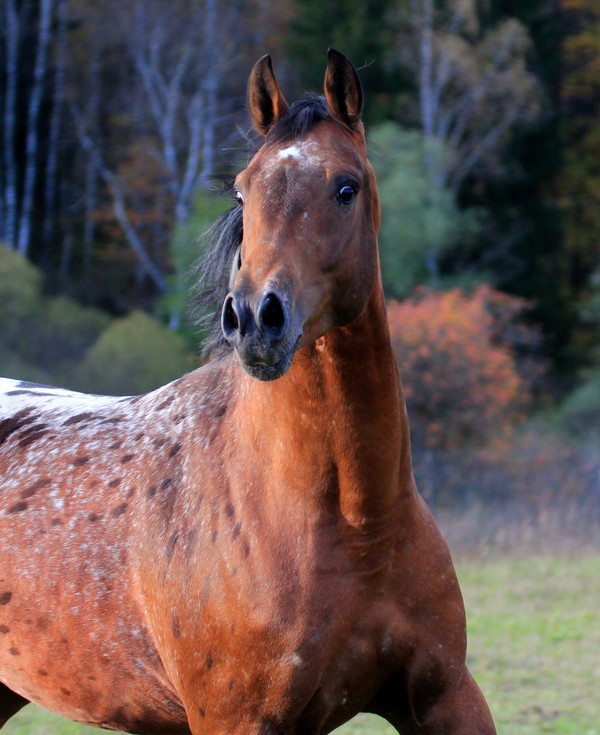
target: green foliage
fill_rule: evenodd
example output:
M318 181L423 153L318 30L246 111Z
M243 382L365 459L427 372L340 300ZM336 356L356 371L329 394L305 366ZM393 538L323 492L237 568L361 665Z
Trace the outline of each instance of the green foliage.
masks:
M558 411L558 421L569 433L582 437L595 437L596 441L600 440L600 369L596 369L589 378L566 399Z
M47 298L33 315L28 323L26 332L18 341L19 352L28 361L56 374L63 372L68 375L70 367L83 359L85 353L94 343L110 323L110 317L105 313L95 308L82 306L73 300L65 297Z
M202 236L226 209L232 205L231 198L220 196L215 192L203 190L196 197L193 210L187 220L176 227L171 240L171 259L174 271L173 275L168 278L173 290L158 302L157 313L162 317L192 343L197 343L197 334L195 328L186 321L189 311L190 292L194 284L194 265L201 256Z
M40 287L42 279L41 273L24 258L0 243L0 354L14 346L14 342L25 327L25 322L40 307Z
M382 213L380 237L380 253L384 288L388 297L401 298L408 296L417 284L435 285L439 278L438 260L442 254L453 246L459 237L464 241L477 234L480 213L476 211L462 211L457 207L452 192L439 181L431 180L428 158L439 160L445 156L438 140L426 140L422 133L416 130L407 130L394 123L386 123L369 132L369 143L373 164L377 173Z
M302 91L319 89L322 84L325 66L325 53L328 47L333 46L348 56L360 70L361 81L368 92L365 111L367 121L381 120L387 111L390 96L397 92L403 81L396 64L392 74L389 51L394 45L394 28L391 20L395 5L391 0L356 0L352 4L341 0L295 0L296 11L294 19L290 22L286 46Z
M90 392L119 395L144 393L156 388L180 376L195 367L194 360L189 354L183 339L144 313L135 312L128 316L114 321L87 353L78 370L75 383L79 389Z

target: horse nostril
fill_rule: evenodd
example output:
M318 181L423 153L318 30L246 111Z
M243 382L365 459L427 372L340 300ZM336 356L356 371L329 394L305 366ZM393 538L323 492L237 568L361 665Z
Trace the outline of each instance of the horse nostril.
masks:
M225 336L230 336L239 330L239 320L235 309L233 296L229 295L225 301L222 313L222 329Z
M279 297L273 293L267 293L263 299L258 312L258 321L259 325L270 332L273 336L278 337L282 335L286 330L287 326L287 316L285 308Z

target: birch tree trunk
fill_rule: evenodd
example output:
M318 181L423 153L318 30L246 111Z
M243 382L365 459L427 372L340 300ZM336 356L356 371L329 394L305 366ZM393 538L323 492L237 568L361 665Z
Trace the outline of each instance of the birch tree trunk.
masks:
M44 88L54 0L40 0L40 15L33 83L28 107L25 169L22 200L17 239L17 249L20 254L25 256L29 250L30 244L33 206L38 167L37 157L39 144L39 116Z
M43 234L43 247L47 258L52 242L52 237L54 233L57 203L57 174L60 151L60 137L63 111L65 86L66 46L66 17L68 5L68 0L58 0L57 12L58 24L56 40L55 70L54 87L52 97L52 109L49 129L44 196L45 200Z
M6 28L5 35L5 60L6 76L4 102L4 150L3 163L4 167L3 216L2 230L0 236L10 248L14 248L16 244L16 239L18 216L17 193L17 168L15 150L16 141L15 136L16 109L18 82L18 49L20 33L20 19L17 12L15 0L4 0Z

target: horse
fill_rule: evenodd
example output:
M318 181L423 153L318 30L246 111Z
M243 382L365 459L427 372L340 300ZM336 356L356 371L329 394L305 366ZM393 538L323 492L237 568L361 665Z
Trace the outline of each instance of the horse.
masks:
M449 551L415 485L412 472L408 420L386 318L377 247L380 214L375 176L367 157L360 82L353 64L340 52L329 49L323 96L307 96L290 107L280 90L268 55L257 62L248 81L248 109L264 143L234 182L235 202L212 232L213 249L206 259L201 301L212 302L210 357L202 367L146 395L107 398L9 380L0 383L0 726L29 701L76 721L141 735L280 735L329 733L361 711L379 714L403 735L491 735L496 731L486 701L466 666L465 609Z

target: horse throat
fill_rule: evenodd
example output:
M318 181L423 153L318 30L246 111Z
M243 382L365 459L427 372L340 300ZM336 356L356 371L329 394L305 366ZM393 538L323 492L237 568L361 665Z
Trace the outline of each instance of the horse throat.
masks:
M337 506L342 515L354 526L360 526L379 519L398 505L400 493L414 493L408 424L404 399L390 338L384 301L380 288L375 288L367 306L357 320L345 327L332 330L314 344L299 351L288 374L279 380L268 383L250 382L246 395L253 403L251 433L265 463L276 476L278 467L286 467L287 476L282 476L279 481L287 493L292 482L296 491L307 495L314 502ZM288 457L295 460L294 477L290 479Z

